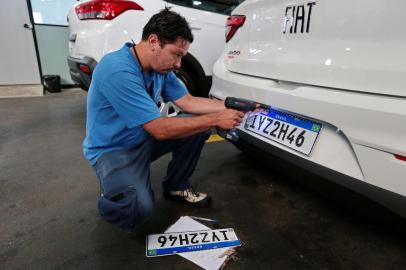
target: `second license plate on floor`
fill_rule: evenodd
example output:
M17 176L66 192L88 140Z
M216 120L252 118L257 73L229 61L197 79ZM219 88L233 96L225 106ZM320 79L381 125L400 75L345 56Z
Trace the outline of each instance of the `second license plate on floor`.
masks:
M252 114L245 120L244 128L260 135L266 138L279 143L304 154L309 155L314 145L322 127L321 123L314 122L310 120L288 114L271 108L268 113L260 112Z
M179 232L147 235L147 251L146 253L147 257L151 257L175 254L178 253L212 249L225 247L240 246L241 244L235 232L231 227L226 229L208 230L199 231Z

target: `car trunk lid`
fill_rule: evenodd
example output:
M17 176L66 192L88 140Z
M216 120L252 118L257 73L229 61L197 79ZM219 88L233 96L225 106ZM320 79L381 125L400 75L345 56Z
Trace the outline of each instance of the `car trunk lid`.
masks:
M244 1L233 13L247 16L243 26L238 29L234 37L227 43L224 58L226 68L233 72L295 83L364 92L400 96L406 96L406 68L405 61L406 55L404 47L406 39L406 30L403 20L403 14L406 9L406 1L398 0L391 1L390 5L377 0L360 0L356 1L342 0L305 1L269 0Z

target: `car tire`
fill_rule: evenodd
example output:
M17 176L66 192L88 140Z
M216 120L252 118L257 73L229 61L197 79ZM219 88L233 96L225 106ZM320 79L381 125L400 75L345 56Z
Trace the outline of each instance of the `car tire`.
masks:
M188 89L189 93L194 96L203 97L208 97L209 91L211 87L212 81L212 76L206 76L203 68L197 59L191 54L187 53L182 60L181 67L175 73L181 81L185 84Z
M198 95L197 89L196 89L194 81L191 75L189 75L188 71L181 67L181 68L175 70L174 72L175 74L178 78L185 86L191 95L196 96Z

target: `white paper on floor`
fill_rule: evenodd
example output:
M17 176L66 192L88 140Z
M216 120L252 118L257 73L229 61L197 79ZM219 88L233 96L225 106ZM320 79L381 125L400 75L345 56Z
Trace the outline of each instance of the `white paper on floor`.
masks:
M233 248L227 247L221 248L208 250L196 251L176 254L191 261L204 269L209 270L218 270L223 264L227 258L226 251ZM165 231L165 233L176 232L188 231L203 230L208 230L212 229L208 227L187 216L183 216Z

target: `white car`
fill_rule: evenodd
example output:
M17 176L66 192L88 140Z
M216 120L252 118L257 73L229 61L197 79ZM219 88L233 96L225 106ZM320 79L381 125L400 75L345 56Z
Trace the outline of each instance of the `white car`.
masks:
M389 4L375 0L344 1L332 0L315 1L267 0L247 0L234 10L227 23L227 42L224 52L214 66L213 83L210 93L213 98L224 99L230 96L246 99L271 106L270 111L246 115L245 121L237 130L241 143L281 158L303 168L373 199L401 216L406 218L406 67L405 63L406 25L401 15L406 8L406 1L394 0Z
M181 68L175 72L186 86L192 95L207 96L212 80L212 66L221 53L224 47L224 27L227 16L242 0L201 0L197 1L187 0L132 0L82 0L73 6L68 15L69 32L69 48L70 54L68 61L72 80L77 83L85 90L89 87L93 70L103 56L122 47L125 42L137 42L141 39L143 27L152 15L158 12L166 6L170 6L174 10L186 18L190 24L194 36L194 40L187 55L182 60Z

